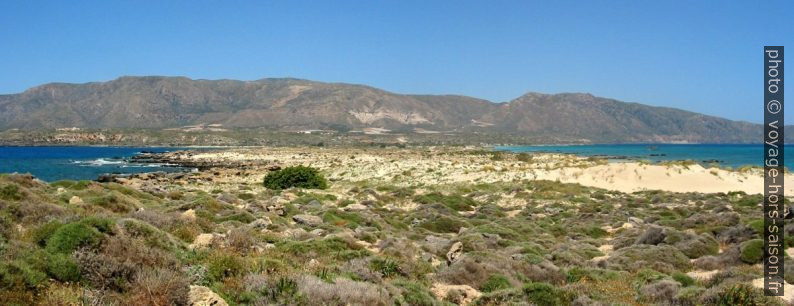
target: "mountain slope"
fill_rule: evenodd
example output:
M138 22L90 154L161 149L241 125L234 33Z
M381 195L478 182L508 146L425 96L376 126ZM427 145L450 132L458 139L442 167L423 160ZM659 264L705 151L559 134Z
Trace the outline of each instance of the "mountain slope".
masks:
M201 124L220 124L226 127L254 128L263 127L275 130L330 129L346 130L373 127L402 132L419 131L441 131L499 133L536 136L551 141L630 142L756 142L761 136L761 125L723 119L675 109L649 106L596 97L588 94L561 94L551 95L530 93L507 103L496 104L485 100L462 96L444 95L401 95L366 86L335 83L325 83L294 79L265 79L254 81L216 80L194 80L182 77L122 77L112 81L81 84L52 83L32 88L22 93L0 96L0 129L34 129L72 127L91 128L170 128Z

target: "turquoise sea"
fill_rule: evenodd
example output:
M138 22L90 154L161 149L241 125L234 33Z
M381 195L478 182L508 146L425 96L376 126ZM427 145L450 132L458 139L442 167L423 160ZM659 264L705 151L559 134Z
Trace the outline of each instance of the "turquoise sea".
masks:
M162 164L147 164L135 163L128 160L132 156L141 152L162 152L178 150L180 148L140 147L101 147L67 146L27 147L0 147L0 173L30 173L40 179L51 182L63 179L84 180L94 180L101 174L114 173L125 174L158 171L172 172L185 170L183 168Z
M646 160L654 162L673 160L690 160L707 165L716 163L723 167L737 167L749 165L763 166L763 144L611 144L609 145L560 145L538 146L503 146L495 147L496 150L515 152L543 152L566 153L588 156L604 157L610 159L627 159ZM791 169L794 164L794 157L784 160L785 166ZM791 148L787 144L784 148Z

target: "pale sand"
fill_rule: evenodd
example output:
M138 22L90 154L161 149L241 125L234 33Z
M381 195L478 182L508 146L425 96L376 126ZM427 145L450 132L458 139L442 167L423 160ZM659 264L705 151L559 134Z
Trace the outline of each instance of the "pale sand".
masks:
M688 166L643 164L638 162L600 163L571 155L549 154L534 154L531 162L520 162L511 157L504 160L494 161L487 155L475 155L452 149L349 149L327 148L248 148L196 154L187 158L198 160L259 161L273 161L287 166L300 164L318 167L329 175L332 179L344 181L361 181L366 180L386 182L399 186L422 184L431 185L460 183L465 182L486 183L540 179L572 183L624 192L647 190L662 190L676 192L692 192L711 193L741 191L750 194L763 193L763 178L761 168L741 172L693 165ZM794 194L794 184L788 183L785 193ZM792 175L786 175L786 180L791 180ZM503 203L508 207L512 203Z
M783 291L784 295L779 298L783 299L785 302L790 303L794 303L794 285L788 283L784 283L784 286ZM758 279L753 280L752 285L755 287L763 289L764 287L764 278L760 278Z
M721 270L702 271L704 270L694 270L696 271L691 271L686 274L694 279L695 279L703 281L707 281L709 280Z
M577 183L588 186L627 192L646 190L662 190L676 192L692 192L713 193L735 191L742 191L749 194L763 193L763 177L760 171L742 173L715 168L705 168L699 165L692 165L687 168L682 166L668 166L633 163L613 163L580 169L576 168L565 168L541 173L538 178L571 183ZM792 194L794 187L789 185L786 189L786 194ZM787 182L792 179L792 175L786 175Z
M599 251L600 251L605 254L604 255L595 257L589 260L592 262L598 262L603 261L609 259L614 249L614 246L610 244L605 244L598 247Z
M463 296L460 305L467 305L477 298L481 296L482 293L468 285L454 285L439 283L434 283L430 291L439 299L445 299L450 290L458 290Z

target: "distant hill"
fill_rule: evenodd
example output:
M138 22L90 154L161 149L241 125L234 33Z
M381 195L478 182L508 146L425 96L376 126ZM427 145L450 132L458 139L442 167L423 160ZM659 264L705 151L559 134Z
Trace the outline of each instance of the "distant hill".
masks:
M265 79L254 81L220 80L194 80L182 77L147 76L143 77L122 77L112 81L81 84L51 83L32 88L22 93L0 96L0 129L15 129L30 130L72 127L87 128L155 128L160 129L213 124L228 128L264 128L286 131L325 129L351 131L374 128L403 133L413 132L428 133L441 132L514 134L562 142L696 142L721 143L760 142L762 131L761 125L724 119L676 109L630 103L578 93L549 94L529 93L506 103L496 103L471 97L450 95L408 95L392 93L368 86L289 79Z

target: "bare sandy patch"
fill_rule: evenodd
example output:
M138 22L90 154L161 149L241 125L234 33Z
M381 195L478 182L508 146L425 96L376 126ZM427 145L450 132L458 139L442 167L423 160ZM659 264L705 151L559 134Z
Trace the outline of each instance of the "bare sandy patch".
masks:
M463 295L463 299L460 303L460 305L466 305L470 303L474 300L482 295L481 292L468 285L452 285L440 283L434 283L430 291L439 299L443 299L447 296L450 291L455 290L460 291Z
M780 298L786 302L789 303L794 303L794 285L792 285L788 283L784 283L784 287L783 289L784 295ZM758 279L753 280L752 284L754 287L763 289L764 287L764 278L760 278Z

